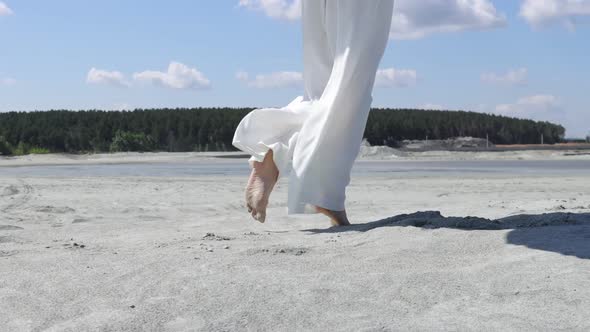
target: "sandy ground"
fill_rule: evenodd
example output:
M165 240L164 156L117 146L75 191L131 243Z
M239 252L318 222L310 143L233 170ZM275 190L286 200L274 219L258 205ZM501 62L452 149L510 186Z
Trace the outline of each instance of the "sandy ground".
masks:
M103 331L232 331L236 330L299 331L396 331L568 330L587 331L590 325L590 177L571 174L514 176L493 174L454 176L381 175L354 177L348 192L348 209L355 226L329 230L327 221L319 215L300 217L286 216L286 181L281 180L273 197L266 225L250 220L241 200L246 178L198 176L187 178L151 177L24 178L2 177L0 168L0 331Z

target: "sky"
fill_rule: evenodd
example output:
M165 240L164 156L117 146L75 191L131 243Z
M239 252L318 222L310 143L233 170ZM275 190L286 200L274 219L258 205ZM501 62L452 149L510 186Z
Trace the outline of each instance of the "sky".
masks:
M168 107L254 107L283 106L302 93L302 43L299 0L176 0L172 1L130 0L81 1L77 0L0 0L0 112L60 109L102 109L113 110ZM555 122L566 126L566 137L583 137L590 133L590 0L396 0L388 46L380 66L373 95L373 107L465 110Z

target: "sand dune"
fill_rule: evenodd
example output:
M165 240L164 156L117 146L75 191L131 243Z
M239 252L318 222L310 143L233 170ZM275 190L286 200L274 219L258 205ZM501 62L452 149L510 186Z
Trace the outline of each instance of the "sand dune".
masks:
M348 192L350 213L354 226L332 230L321 216L286 217L286 182L282 179L273 197L266 225L250 220L242 204L242 190L246 180L241 177L60 177L2 177L0 173L0 331L153 330L182 331L263 330L549 330L590 330L590 178L582 176L521 176L487 175L443 176L381 175L354 177Z

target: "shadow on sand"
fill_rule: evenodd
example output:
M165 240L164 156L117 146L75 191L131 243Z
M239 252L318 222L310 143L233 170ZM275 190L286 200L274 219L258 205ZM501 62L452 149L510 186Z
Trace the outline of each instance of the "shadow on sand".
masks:
M521 214L493 220L479 217L446 217L437 211L425 211L395 216L362 224L324 229L308 229L303 231L316 233L366 232L377 228L388 227L405 227L410 226L430 229L447 228L465 230L496 230L513 229L506 236L507 243L525 246L534 249L543 250L586 259L590 259L590 218L590 213L552 213L532 215Z

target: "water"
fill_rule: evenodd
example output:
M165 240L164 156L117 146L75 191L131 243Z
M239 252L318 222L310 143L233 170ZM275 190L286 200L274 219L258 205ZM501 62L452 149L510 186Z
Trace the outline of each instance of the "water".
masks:
M353 169L353 176L364 176L387 175L397 176L418 175L432 176L440 175L459 176L469 174L525 175L590 175L590 160L543 160L539 161L509 160L501 160L491 161L357 161ZM118 164L21 166L0 167L0 177L116 177L139 176L164 177L230 176L247 176L250 171L246 160L202 160L194 162Z

